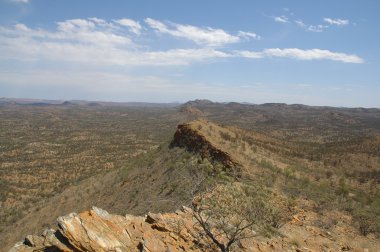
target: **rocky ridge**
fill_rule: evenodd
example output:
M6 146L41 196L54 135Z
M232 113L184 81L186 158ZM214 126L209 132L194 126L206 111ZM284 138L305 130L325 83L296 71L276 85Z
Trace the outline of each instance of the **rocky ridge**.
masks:
M193 152L199 153L203 158L207 158L222 163L226 167L238 171L242 165L229 154L228 152L224 151L215 145L211 140L201 133L200 128L207 126L207 122L202 120L198 120L190 123L182 124L178 125L175 133L174 138L171 144L173 146L183 147Z
M40 235L30 235L12 248L10 252L37 251L145 251L151 252L156 251L216 251L212 242L202 235L194 220L191 209L186 207L171 213L156 214L150 213L143 217L130 215L123 216L110 214L104 210L94 207L90 210L80 213L72 213L57 219L57 229L47 229ZM331 224L331 228L327 229L318 223L327 216L322 216L314 211L317 206L310 206L311 202L305 200L302 207L297 207L287 223L280 228L275 236L271 238L258 237L242 240L235 251L371 251L379 251L379 244L375 237L371 235L366 237L362 236L353 228L350 217L337 212L328 212L330 219L336 220L336 224ZM195 122L179 125L172 141L172 146L179 146L198 153L204 158L212 159L222 163L227 167L233 170L238 170L242 165L238 156L223 149L217 141L208 134L207 130L212 126L214 130L219 126L200 120ZM230 131L231 137L235 137Z
M28 235L23 242L16 244L9 252L46 251L138 251L199 251L202 241L196 237L196 231L192 220L191 209L184 207L174 213L162 214L156 214L150 213L144 217L128 215L124 216L110 214L106 211L94 206L91 210L80 213L72 213L57 219L58 230L46 229L42 235Z
M203 235L193 218L192 209L185 207L172 213L157 214L149 213L145 217L129 215L122 216L110 214L106 211L94 206L91 210L80 213L71 213L57 219L57 229L47 229L40 235L28 235L25 240L16 244L9 252L53 251L58 252L104 252L109 251L116 252L131 251L158 252L203 251L210 252L218 249ZM241 240L234 251L258 252L281 251L301 252L320 251L349 251L360 252L379 251L375 237L368 237L364 239L344 223L349 222L345 216L340 216L336 218L343 225L330 232L312 225L316 218L315 213L300 210L298 214L294 215L290 221L280 228L279 234L272 238L254 237L247 239Z

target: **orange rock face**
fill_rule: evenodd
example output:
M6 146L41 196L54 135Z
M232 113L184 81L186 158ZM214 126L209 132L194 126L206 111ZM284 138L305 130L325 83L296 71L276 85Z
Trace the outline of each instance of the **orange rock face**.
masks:
M124 216L110 214L102 209L94 207L90 210L79 214L74 213L58 218L58 230L47 229L40 235L28 235L24 241L15 245L9 252L21 252L44 251L82 252L109 251L116 252L131 251L160 252L203 251L207 252L218 251L213 242L203 235L194 221L192 210L186 207L173 213L157 214L150 213L144 217L128 215ZM374 237L359 237L354 231L340 230L328 232L309 224L318 215L314 213L300 213L304 217L295 219L285 224L280 230L283 235L270 238L256 237L242 240L236 244L234 251L257 251L261 252L284 251L340 251L349 249L356 252L365 251L379 251L378 242ZM304 222L306 225L300 225L299 221Z
M202 251L198 248L202 243L196 236L197 231L194 228L194 224L192 218L191 209L184 207L175 213L161 214L149 214L145 217L112 215L101 209L94 207L90 210L79 214L74 213L61 217L57 219L58 227L57 231L51 230L45 231L41 236L28 236L23 243L16 244L11 250L12 252L31 251L53 249L56 251L150 251Z

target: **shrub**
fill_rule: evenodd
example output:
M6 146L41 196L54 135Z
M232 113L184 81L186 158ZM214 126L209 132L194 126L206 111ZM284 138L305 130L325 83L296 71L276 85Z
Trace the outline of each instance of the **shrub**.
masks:
M220 135L222 139L228 141L232 141L232 137L229 133L221 132L220 131Z
M377 199L371 203L368 207L361 208L356 210L353 214L354 218L357 222L358 227L362 234L366 235L370 233L380 234L380 199Z
M277 208L270 203L269 196L262 190L258 188L238 183L232 183L227 185L219 185L212 191L207 192L195 198L193 204L193 216L198 226L202 233L201 236L207 236L210 240L220 251L225 252L230 251L233 245L243 239L254 236L258 233L265 235L272 233L274 228L278 228L282 220L282 216Z

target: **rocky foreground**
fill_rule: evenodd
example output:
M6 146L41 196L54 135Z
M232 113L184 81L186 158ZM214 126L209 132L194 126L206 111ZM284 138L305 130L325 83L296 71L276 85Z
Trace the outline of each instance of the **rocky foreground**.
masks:
M193 220L192 209L184 206L179 210L174 213L158 214L150 213L144 217L128 215L124 216L110 214L105 210L95 207L88 211L83 212L79 214L74 213L58 218L57 221L58 230L46 229L42 235L28 235L25 240L16 244L9 252L55 251L73 252L82 251L90 252L93 251L101 252L110 251L114 252L129 251L144 251L151 252L160 251L165 252L190 251L216 251L214 244L203 235L199 228ZM240 244L240 249L247 251L251 251L252 243Z
M14 252L19 251L43 251L47 249L59 251L191 251L195 250L195 245L192 232L194 232L193 224L191 218L191 210L185 207L175 213L167 214L149 214L145 217L112 215L106 211L94 206L91 210L79 214L74 213L61 217L57 218L58 230L49 229L45 230L42 235L28 235L23 242L16 244L10 251Z
M94 251L100 252L111 251L115 252L128 251L145 251L149 252L160 251L166 252L187 251L216 251L212 242L205 237L194 222L192 216L192 209L184 207L174 213L158 214L150 213L144 217L128 215L124 216L110 214L106 211L96 207L92 207L92 209L79 214L74 213L58 218L57 221L58 230L47 229L40 235L28 235L25 240L16 244L9 252L55 251L73 252L81 251L85 251L89 252ZM251 245L247 244L247 248L240 244L242 250L247 250Z
M191 216L191 210L185 207L177 212L168 214L149 214L145 217L112 215L106 211L94 206L90 211L86 211L79 214L73 213L57 219L58 226L57 230L48 229L44 231L42 235L30 235L26 237L24 241L15 245L10 251L14 252L29 251L138 251L198 251L195 245L195 238L196 236Z
M94 206L91 210L80 213L72 213L57 219L58 230L47 229L40 235L28 235L25 240L16 244L9 252L54 251L63 251L67 252L80 251L111 251L115 252L128 251L142 251L151 252L160 251L165 252L188 251L217 251L212 242L201 233L193 218L192 209L184 207L174 213L158 214L150 213L144 217L128 215L124 216L110 214L106 211ZM316 221L314 214L309 212L302 212L293 216L291 221L284 225L280 230L279 234L271 238L255 237L244 240L237 244L236 251L294 251L298 252L305 251L355 251L359 252L377 251L376 237L368 237L364 239L345 225L344 229L340 229L333 232L327 232L309 224ZM342 216L337 221L344 223L346 217Z

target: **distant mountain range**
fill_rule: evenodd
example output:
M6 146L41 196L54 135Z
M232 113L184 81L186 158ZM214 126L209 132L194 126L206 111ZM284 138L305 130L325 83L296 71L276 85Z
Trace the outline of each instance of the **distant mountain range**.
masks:
M246 102L214 102L210 100L204 99L198 99L189 101L185 103L177 102L160 103L154 102L123 102L101 101L73 100L57 100L43 99L21 98L14 98L0 97L0 105L30 105L39 106L58 105L67 106L74 105L97 106L108 106L131 107L174 107L182 105L188 105L196 107L208 106L209 107L217 106L218 107L222 106L226 106L230 108L243 108L268 107L270 108L275 107L307 108L318 108L320 109L327 108L354 109L364 111L368 110L379 109L379 108L348 107L315 106L299 104L273 103L268 103L258 104Z
M108 106L131 107L173 107L181 105L175 102L171 103L160 103L138 102L119 102L97 101L75 100L64 101L66 100L54 100L40 99L18 98L10 98L0 97L0 105L21 105L44 106L52 106L50 105L59 106L71 106L75 105L92 106Z

